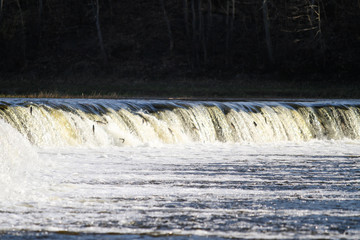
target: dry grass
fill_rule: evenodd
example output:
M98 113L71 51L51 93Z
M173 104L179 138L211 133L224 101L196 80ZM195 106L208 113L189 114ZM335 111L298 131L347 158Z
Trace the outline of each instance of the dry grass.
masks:
M125 98L116 93L104 94L93 92L95 93L87 94L75 94L61 93L58 91L41 91L37 93L21 94L0 94L0 98L60 98L69 99L78 98L82 98L87 99L85 98L98 99L102 98L107 99L112 99Z
M335 81L308 81L301 79L290 81L282 81L272 78L260 78L258 77L248 78L246 76L228 81L221 81L214 79L169 79L161 81L110 81L102 79L99 81L96 79L90 80L86 83L79 84L79 78L76 86L74 82L57 84L57 86L43 84L37 87L26 85L27 81L19 82L12 82L12 84L0 89L0 97L7 98L90 98L98 99L100 98L111 99L138 98L156 98L167 99L171 98L182 99L228 99L273 98L348 98L360 98L360 86L352 84L348 84Z

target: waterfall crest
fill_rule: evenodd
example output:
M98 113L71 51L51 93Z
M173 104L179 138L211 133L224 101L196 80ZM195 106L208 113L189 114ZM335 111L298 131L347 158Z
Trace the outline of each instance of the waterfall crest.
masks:
M162 100L97 100L23 99L17 99L13 100L3 99L0 103L0 118L9 124L24 136L33 144L39 146L111 146L166 143L171 144L194 142L228 142L253 143L287 141L308 141L312 139L326 140L355 139L360 139L360 101L326 101L304 102L221 102Z

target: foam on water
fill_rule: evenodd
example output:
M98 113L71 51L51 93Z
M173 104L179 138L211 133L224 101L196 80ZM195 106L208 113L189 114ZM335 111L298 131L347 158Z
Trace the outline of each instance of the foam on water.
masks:
M228 238L274 238L278 239L299 238L337 238L356 239L360 231L360 197L359 193L360 185L359 171L360 167L359 141L313 141L308 143L236 144L201 144L133 147L85 149L73 148L40 150L39 155L46 161L52 162L56 170L51 177L52 185L42 190L52 195L47 200L39 202L31 207L13 208L0 214L0 231L42 231L93 234L127 234L134 235L145 234L149 236L183 235L210 236Z
M22 98L0 103L0 223L0 238L9 239L31 238L39 233L43 239L113 239L117 237L150 239L157 236L200 237L220 238L317 239L357 239L360 234L360 135L359 102L271 103L239 103L135 101L37 100L26 102Z
M9 202L11 203L25 201L30 201L39 196L39 193L33 192L40 187L42 180L39 179L39 174L43 168L43 162L40 160L36 150L23 135L22 135L12 127L1 119L0 120L0 199L0 206L4 203Z
M30 101L4 101L0 107L0 116L26 137L35 145L43 147L70 146L133 146L145 144L181 144L194 142L211 143L218 142L261 143L287 141L308 141L314 139L324 140L360 139L360 101L344 101L334 102L328 101L306 102L209 102L124 100L42 100L34 99Z

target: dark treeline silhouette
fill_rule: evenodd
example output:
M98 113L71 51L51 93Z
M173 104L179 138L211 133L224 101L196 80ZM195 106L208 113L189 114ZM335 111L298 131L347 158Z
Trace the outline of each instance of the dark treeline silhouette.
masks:
M150 1L136 0L0 0L0 75L11 76L22 74L36 78L55 76L69 77L80 73L92 75L111 74L121 77L139 77L160 78L174 76L188 76L193 74L213 76L245 74L252 73L259 74L276 72L286 75L324 73L328 74L353 76L359 73L360 53L360 2L356 0L339 1L335 0L294 0L290 1L268 0L157 0Z

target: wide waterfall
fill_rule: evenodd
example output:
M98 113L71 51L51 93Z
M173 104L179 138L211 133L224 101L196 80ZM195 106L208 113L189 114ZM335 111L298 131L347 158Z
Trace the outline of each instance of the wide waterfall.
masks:
M227 102L164 100L80 100L39 99L17 100L1 99L0 104L0 117L28 139L33 144L39 146L116 146L146 144L170 144L196 142L210 143L217 142L261 143L267 142L320 140L360 139L360 101L354 101L272 102Z
M189 239L205 240L248 239L360 239L360 100L273 101L239 102L168 100L42 99L9 99L0 99L0 239L14 240L39 238L53 240L76 239L80 240L113 239L178 240Z

